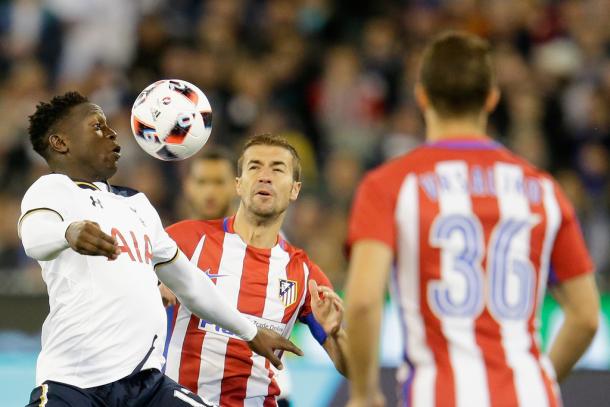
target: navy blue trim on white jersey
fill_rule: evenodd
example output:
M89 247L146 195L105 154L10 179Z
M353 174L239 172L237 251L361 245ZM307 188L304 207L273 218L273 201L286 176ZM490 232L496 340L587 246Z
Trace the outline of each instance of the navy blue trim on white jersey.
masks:
M159 336L155 334L153 338L151 346L144 357L138 364L131 373L128 377L130 377L140 372L152 353L155 348L155 342L158 337Z
M98 187L94 184L90 182L84 181L73 180L77 186L78 186L83 189L87 189L100 191L100 188Z
M127 187L121 186L117 186L108 184L109 188L109 191L117 195L125 197L130 197L140 193L140 192L134 189Z
M135 195L139 193L139 191L128 187L111 185L105 181L104 182L107 186L109 192L124 197L130 197ZM85 189L101 191L101 190L98 186L91 182L78 180L73 180L76 185L83 189Z

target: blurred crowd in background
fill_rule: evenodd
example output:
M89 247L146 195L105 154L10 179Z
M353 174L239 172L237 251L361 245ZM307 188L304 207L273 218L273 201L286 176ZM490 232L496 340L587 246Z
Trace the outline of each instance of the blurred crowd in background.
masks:
M596 262L601 289L610 290L610 187L609 178L610 124L610 0L333 0L17 0L0 2L0 205L3 217L0 227L0 293L45 293L38 266L24 255L16 230L23 193L35 179L47 171L43 160L32 152L27 135L27 116L33 112L37 102L68 90L78 90L103 107L111 125L119 133L123 151L118 173L110 182L144 191L159 211L166 225L186 217L181 196L182 164L157 161L135 146L129 122L132 101L146 85L162 78L180 78L198 85L207 95L213 107L213 131L209 142L238 150L243 137L264 131L284 135L298 147L304 166L304 191L288 213L284 231L291 242L306 249L340 290L345 278L344 240L350 203L357 184L365 170L423 143L423 122L412 95L421 49L434 34L445 29L465 29L489 39L494 48L497 77L504 98L490 120L489 134L538 166L556 175L577 210L588 245Z

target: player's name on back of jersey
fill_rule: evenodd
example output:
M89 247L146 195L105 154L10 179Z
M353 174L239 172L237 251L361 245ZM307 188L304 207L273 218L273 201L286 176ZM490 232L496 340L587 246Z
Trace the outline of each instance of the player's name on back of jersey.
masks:
M502 194L511 193L525 196L531 204L540 204L542 197L542 188L540 182L540 178L532 176L524 176L520 173L498 172L496 166L484 167L475 165L468 168L466 177L463 171L444 172L432 171L421 174L418 178L419 183L428 198L437 202L440 192L459 193L467 192L471 197L497 197L498 191L497 186L501 185ZM503 179L497 179L500 175Z
M265 328L274 331L280 335L283 335L286 327L286 324L279 322L266 319L246 314L242 314L251 321L259 328ZM208 321L201 319L197 329L204 330L204 331L218 334L232 338L241 340L237 335L230 331Z

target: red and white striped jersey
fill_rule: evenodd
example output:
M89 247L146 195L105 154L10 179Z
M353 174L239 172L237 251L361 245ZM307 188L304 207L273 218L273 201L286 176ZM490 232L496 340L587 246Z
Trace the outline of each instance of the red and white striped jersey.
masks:
M573 209L553 179L489 139L464 138L427 144L370 172L359 187L352 211L348 239L348 247L358 240L371 239L384 242L394 250L396 263L392 286L399 307L405 343L405 363L398 376L404 383L402 396L406 406L470 407L503 406L559 406L561 402L550 360L541 352L539 336L539 313L546 286L593 271L593 266L584 243Z
M331 287L330 282L317 265L310 261L305 252L292 246L280 237L276 246L270 249L260 249L247 245L233 229L233 218L213 221L182 221L167 228L168 233L177 243L179 247L202 271L207 273L228 301L258 326L267 327L288 338L297 319L307 323L313 331L322 328L313 319L307 287L309 279L314 279L318 284ZM251 351L246 343L225 329L197 317L184 307L177 304L174 313L174 326L168 349L166 374L187 388L222 406L275 406L280 390L274 378L273 368L267 360Z

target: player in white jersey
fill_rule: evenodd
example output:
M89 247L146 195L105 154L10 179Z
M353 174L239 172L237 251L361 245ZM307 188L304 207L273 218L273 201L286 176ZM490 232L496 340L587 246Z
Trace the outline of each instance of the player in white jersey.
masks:
M494 83L491 52L486 42L472 34L451 32L437 36L424 51L415 96L426 122L426 144L370 172L363 180L354 199L347 244L352 247L347 294L346 318L350 342L348 361L352 383L350 407L383 406L379 388L377 350L379 327L386 282L390 273L404 332L404 363L398 375L402 382L401 405L420 407L554 407L562 405L557 382L565 378L591 341L598 326L599 301L593 273L594 269L573 209L552 177L534 167L485 135L487 118L499 100L499 92ZM539 313L547 283L564 312L565 319L547 357L540 348Z
M163 363L162 350L165 337L166 319L157 285L158 278L174 291L180 300L196 313L234 331L247 342L254 351L267 357L274 365L282 366L273 349L284 349L301 353L296 347L277 334L257 327L242 316L222 298L209 279L189 262L165 232L156 211L144 195L130 189L111 186L107 181L116 171L120 152L116 133L108 125L102 109L74 91L40 104L30 119L30 136L34 148L47 162L53 173L41 177L30 187L23 198L18 230L27 254L39 261L49 294L50 310L42 329L42 348L37 365L36 384L29 405L56 406L202 406L205 402L160 373Z

